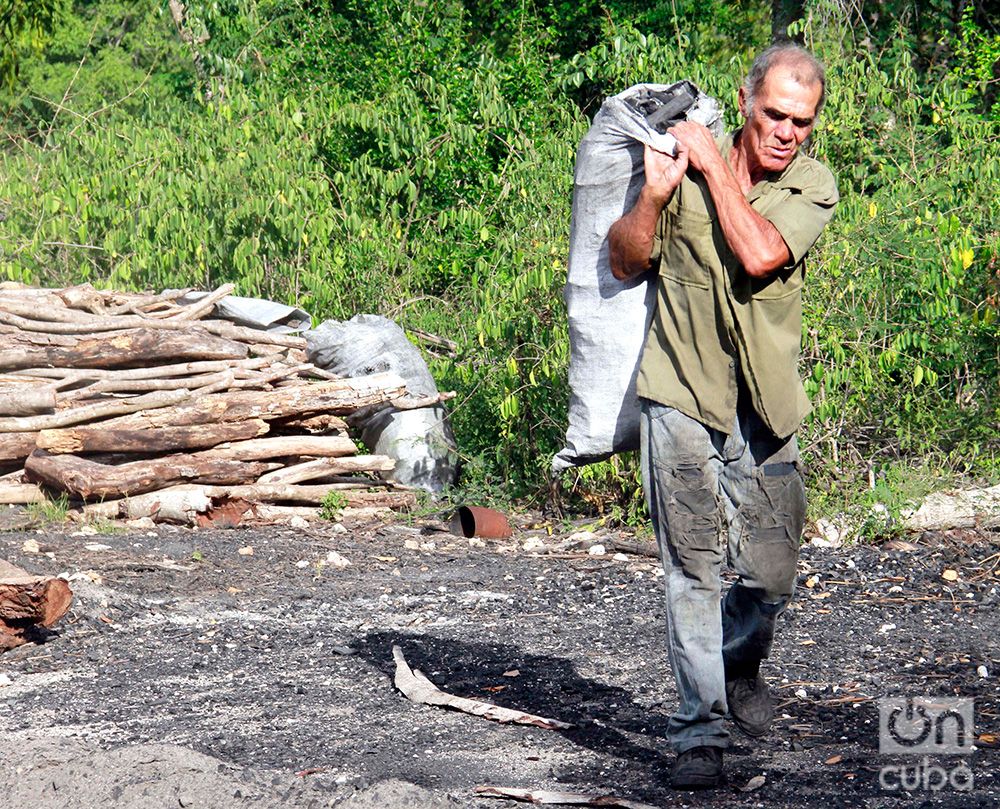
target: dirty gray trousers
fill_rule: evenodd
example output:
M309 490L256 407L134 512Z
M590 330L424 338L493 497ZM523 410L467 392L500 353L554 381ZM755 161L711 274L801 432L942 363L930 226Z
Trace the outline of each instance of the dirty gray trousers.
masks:
M727 436L672 408L642 399L641 446L644 490L664 566L667 602L668 651L677 686L680 706L667 723L670 742L677 753L702 745L726 747L729 735L723 721L727 712L725 679L756 676L761 659L768 657L777 617L790 600L794 588L799 543L805 515L805 495L796 439L776 439L741 395L734 428ZM738 578L721 602L721 566L727 555Z

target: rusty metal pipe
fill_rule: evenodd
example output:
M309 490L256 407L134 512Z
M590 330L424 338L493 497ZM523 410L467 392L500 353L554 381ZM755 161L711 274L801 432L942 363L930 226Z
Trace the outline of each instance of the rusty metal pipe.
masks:
M452 533L469 538L473 537L488 538L508 538L512 536L512 530L506 516L500 512L488 508L471 506L460 506L456 512L451 522Z

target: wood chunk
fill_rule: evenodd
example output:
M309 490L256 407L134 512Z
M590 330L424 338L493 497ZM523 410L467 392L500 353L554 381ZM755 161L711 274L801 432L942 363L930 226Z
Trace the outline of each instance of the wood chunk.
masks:
M293 435L268 437L239 442L221 446L203 453L207 457L234 459L244 461L286 457L308 456L335 457L350 455L357 451L352 439L341 436L311 436Z
M216 528L230 528L238 526L242 521L243 516L253 508L252 504L244 500L234 500L224 499L208 508L205 513L195 515L195 525L201 528L211 527Z
M1000 485L989 488L977 488L953 492L937 492L928 496L915 512L903 516L903 524L906 529L913 532L967 528L981 528L994 529L1000 527Z
M258 345L277 346L295 350L289 358L291 362L303 363L307 361L305 355L306 339L296 335L265 331L249 327L236 325L228 321L200 320L198 326L210 332L224 338Z
M124 499L112 500L84 506L83 513L90 518L111 518L140 519L148 516L158 522L165 522L186 525L195 525L199 514L204 514L213 505L212 500L201 486L183 485Z
M194 402L147 412L136 412L131 415L107 421L100 425L102 429L140 430L170 426L187 426L212 422L226 422L253 419L271 420L331 413L349 413L362 406L379 402L389 402L404 395L406 382L394 374L384 373L369 376L304 384L296 388L262 392L238 391L201 396Z
M90 380L123 380L163 379L171 377L186 377L229 370L252 370L261 368L273 361L267 358L249 358L242 360L220 360L159 365L141 368L115 369L86 369L78 370L62 368L27 368L12 372L14 377L24 376L59 380L69 383L78 383Z
M272 425L275 430L301 430L311 434L341 434L346 435L348 431L348 426L346 421L338 416L327 413L320 413L315 415L297 416L273 420Z
M186 389L172 391L160 391L125 399L105 401L78 407L70 408L46 415L0 418L0 433L9 432L31 432L65 426L122 414L134 413L138 411L169 407L190 398L191 392Z
M256 484L240 486L220 486L202 487L210 496L217 497L243 498L251 501L278 503L285 502L313 504L319 504L332 492L338 492L344 499L344 505L352 507L382 506L395 509L409 509L416 505L416 495L408 491L365 491L352 488L345 489L339 484L305 485L277 485Z
M205 295L193 303L184 307L180 314L174 316L175 319L182 320L192 320L200 318L214 309L216 303L235 291L235 285L230 283L222 285L212 292Z
M51 627L68 611L72 601L72 593L67 582L61 578L34 576L4 560L0 560L0 650L10 649L27 642L30 631L34 626Z
M375 492L341 489L338 484L305 486L286 485L209 486L186 484L127 498L85 505L82 513L91 518L119 518L136 519L149 516L155 520L195 524L197 514L204 513L216 502L241 499L256 503L298 503L319 505L332 490L342 495L345 506L353 508L380 507L406 510L416 505L416 495L411 492Z
M74 309L85 309L92 312L103 312L107 301L116 297L117 293L96 290L90 283L85 283L55 291L63 302L65 306Z
M60 393L58 397L60 407L67 408L73 402L90 399L106 399L108 394L138 394L166 390L195 389L215 385L221 382L232 381L232 369L227 369L216 373L192 376L161 379L120 380L104 379L87 386Z

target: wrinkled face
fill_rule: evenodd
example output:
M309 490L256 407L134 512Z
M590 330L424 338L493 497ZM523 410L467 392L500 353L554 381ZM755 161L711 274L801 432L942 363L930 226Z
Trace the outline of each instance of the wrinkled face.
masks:
M807 85L800 84L789 67L779 64L771 68L766 75L762 86L754 98L752 111L747 108L744 90L740 88L739 97L740 110L746 120L740 144L747 157L751 174L763 172L780 172L791 162L798 148L814 128L822 88L818 82Z

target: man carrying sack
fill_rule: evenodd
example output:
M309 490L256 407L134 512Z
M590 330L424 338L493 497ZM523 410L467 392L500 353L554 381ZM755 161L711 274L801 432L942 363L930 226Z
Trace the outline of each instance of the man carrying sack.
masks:
M738 95L744 127L716 140L704 126L685 120L669 130L678 140L674 157L645 147L645 183L634 206L612 226L608 236L612 272L620 281L656 269L656 309L643 351L637 386L642 405L641 446L644 487L666 574L669 653L681 704L669 720L669 739L678 756L670 782L677 789L707 788L722 782L723 750L728 746L727 714L739 728L755 738L768 733L774 706L758 667L770 650L777 618L793 596L799 542L805 515L805 491L794 433L809 407L798 373L804 257L832 216L839 194L829 169L798 151L814 127L826 92L823 66L808 52L790 43L771 47L756 59ZM727 556L738 578L721 602L721 565Z

